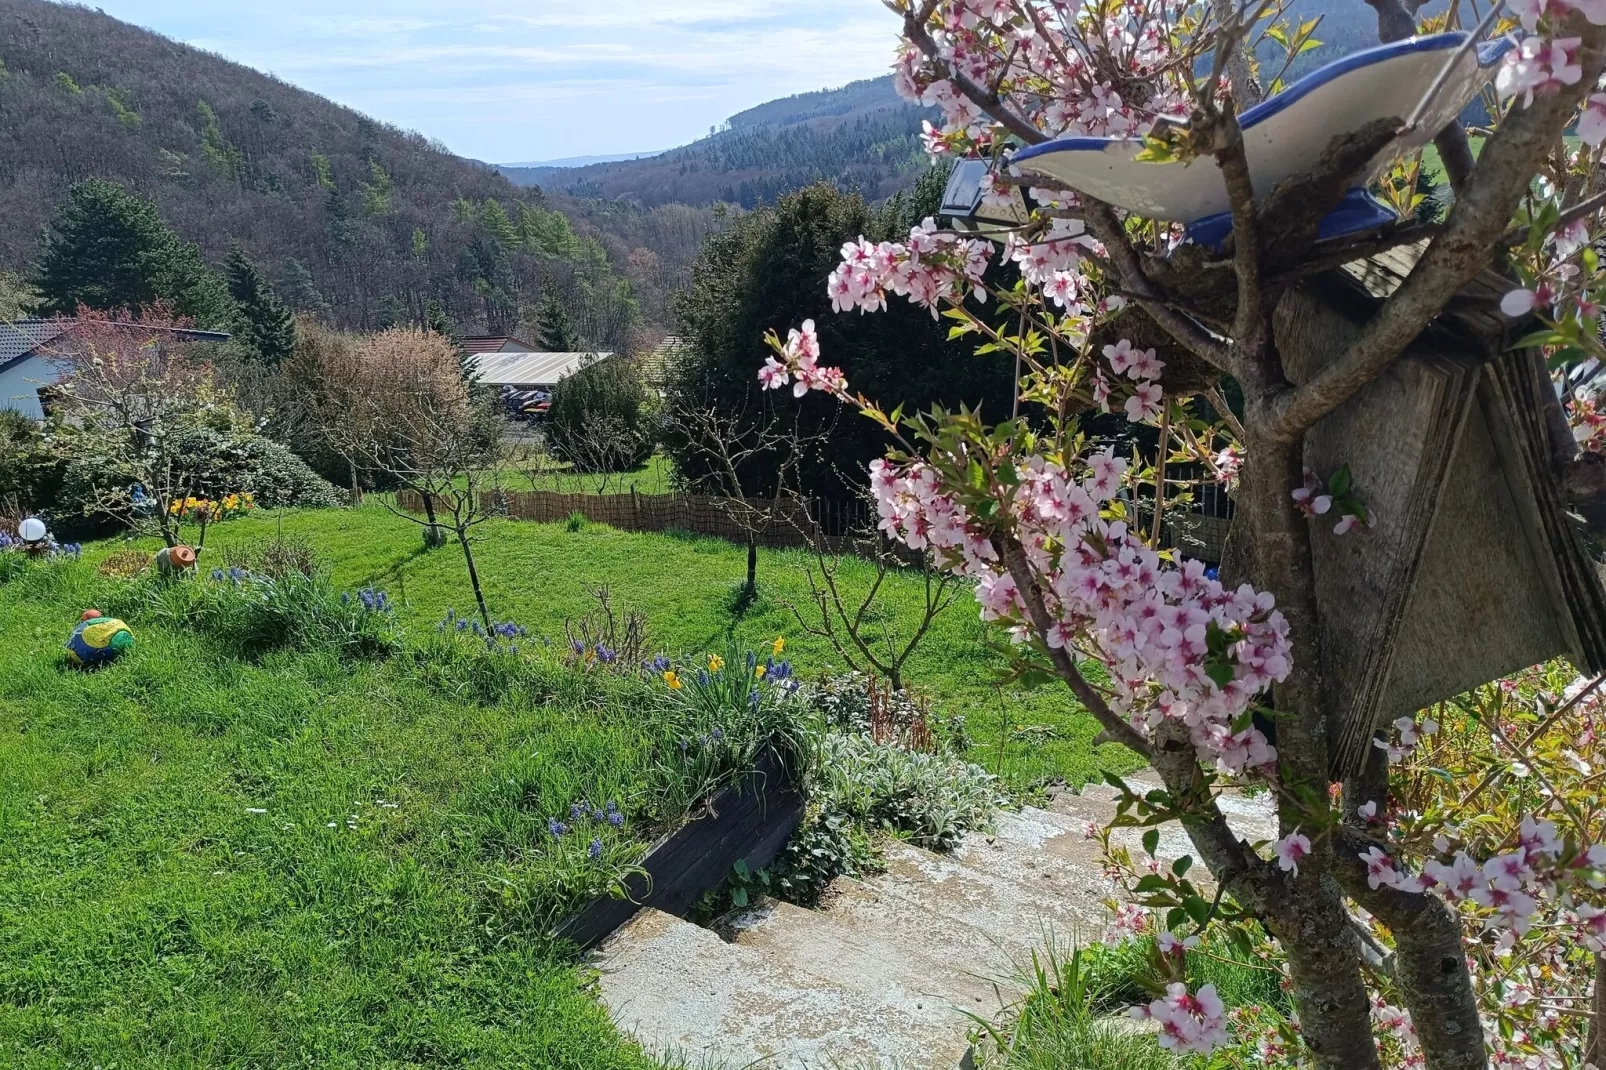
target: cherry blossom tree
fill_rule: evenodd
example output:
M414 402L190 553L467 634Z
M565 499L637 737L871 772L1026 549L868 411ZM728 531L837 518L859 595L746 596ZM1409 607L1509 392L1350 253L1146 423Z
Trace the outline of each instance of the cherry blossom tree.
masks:
M1120 824L1181 822L1210 881L1191 876L1192 859L1135 873L1128 922L1158 925L1161 960L1185 958L1210 926L1242 926L1273 942L1297 1018L1257 1037L1264 1062L1325 1068L1583 1066L1590 977L1534 935L1552 928L1598 948L1606 851L1591 813L1533 798L1492 831L1451 812L1427 823L1406 813L1420 791L1406 764L1438 730L1432 718L1407 719L1379 733L1362 761L1346 768L1323 693L1322 620L1312 559L1313 524L1352 539L1376 518L1348 471L1307 471L1306 433L1388 369L1472 279L1493 267L1512 278L1505 315L1538 318L1543 330L1525 340L1562 369L1598 356L1601 283L1593 244L1606 198L1600 144L1606 136L1606 1L1521 0L1510 8L1463 2L1435 22L1517 39L1492 81L1489 129L1476 156L1458 122L1413 139L1434 142L1455 198L1446 216L1322 242L1318 225L1369 162L1420 123L1427 102L1401 101L1401 114L1338 136L1305 172L1256 194L1238 116L1284 77L1257 61L1268 39L1285 46L1289 62L1312 41L1313 24L1287 22L1279 4L1160 0L885 0L903 27L893 74L900 93L941 112L924 130L930 154L992 159L982 203L1002 207L1027 188L1029 220L983 237L925 222L901 242L850 242L827 286L837 313L873 313L906 298L1020 368L1021 415L995 424L970 411L910 415L853 393L806 322L779 339L759 375L766 388L831 393L882 425L893 444L869 472L885 532L973 583L982 615L1011 634L1021 674L1062 681L1114 741L1149 760L1165 787L1141 796L1123 787ZM1143 138L1147 160L1214 167L1231 202L1231 238L1221 251L1188 241L1176 225L1140 217L1007 165L1011 151L1067 134ZM1337 356L1307 376L1273 315L1305 279L1404 244L1419 247L1414 267ZM1232 584L1161 547L1167 460L1195 461L1234 487L1247 551ZM1163 1044L1182 1053L1214 1050L1255 1012L1225 1008L1213 988L1191 991L1176 971L1138 1015L1158 1020ZM1540 1040L1488 1006L1502 962L1544 962L1572 1009ZM1249 844L1226 824L1219 793L1247 780L1275 791L1280 829L1275 843ZM1159 428L1155 456L1118 456L1087 433L1082 417L1101 410ZM1371 0L1383 41L1417 33L1415 0ZM1570 402L1583 439L1602 422L1581 396ZM1237 412L1222 397L1228 378L1243 392Z

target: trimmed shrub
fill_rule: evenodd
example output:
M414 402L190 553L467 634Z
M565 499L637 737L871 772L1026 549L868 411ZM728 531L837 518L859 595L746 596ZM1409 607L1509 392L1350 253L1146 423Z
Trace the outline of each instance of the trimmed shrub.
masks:
M554 391L546 422L547 443L552 452L581 472L624 472L644 464L656 445L655 419L640 373L631 361L617 356L593 361L561 382Z

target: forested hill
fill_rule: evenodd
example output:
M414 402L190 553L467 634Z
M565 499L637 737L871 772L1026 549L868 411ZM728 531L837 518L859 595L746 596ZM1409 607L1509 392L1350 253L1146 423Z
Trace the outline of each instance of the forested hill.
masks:
M911 185L928 164L918 138L922 119L935 114L898 99L889 76L772 101L732 116L723 129L693 143L650 158L571 168L502 168L503 173L521 185L539 185L576 196L622 199L648 206L676 202L697 205L725 202L751 207L760 202L772 203L783 193L821 179L879 200Z
M588 342L619 346L640 312L659 320L664 290L699 246L709 214L678 207L651 213L620 205L582 205L516 187L494 171L454 156L439 144L380 122L244 66L129 25L91 9L33 0L0 1L0 271L24 272L36 256L40 234L73 183L92 176L117 181L154 200L164 217L215 266L237 239L299 309L322 309L334 322L360 328L421 316L428 300L439 300L464 330L502 332L530 323L536 303L549 291L562 301Z
M722 201L750 207L761 201L772 204L779 195L822 178L877 200L911 185L927 164L918 138L922 120L935 114L897 98L890 75L772 101L732 116L724 127L695 142L649 158L601 163L583 167L501 168L518 185L537 185L579 197L616 199L647 206L676 202L702 206ZM1288 17L1299 22L1320 15L1324 18L1315 35L1324 45L1297 58L1286 75L1289 81L1334 58L1378 44L1375 12L1362 0L1294 0ZM1265 77L1279 73L1285 57L1269 39L1260 50ZM1434 0L1423 11L1442 10L1445 0Z

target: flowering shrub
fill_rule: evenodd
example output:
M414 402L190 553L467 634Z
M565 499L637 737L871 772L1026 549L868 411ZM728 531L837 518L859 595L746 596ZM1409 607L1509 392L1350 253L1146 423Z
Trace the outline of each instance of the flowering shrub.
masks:
M893 442L869 474L884 533L974 583L980 612L1013 640L1018 676L1062 680L1115 741L1150 760L1166 786L1141 796L1121 786L1118 823L1145 827L1180 819L1220 890L1191 879L1192 858L1132 871L1131 893L1143 909L1163 911L1162 959L1216 930L1274 938L1297 1018L1265 1025L1259 1009L1241 1012L1240 1038L1257 1037L1263 1059L1345 1069L1403 1063L1461 1067L1539 1058L1539 1034L1489 1017L1481 995L1513 970L1474 955L1463 970L1463 933L1531 966L1545 954L1524 940L1553 905L1591 934L1605 861L1588 811L1519 792L1497 835L1422 840L1398 804L1413 793L1402 774L1451 733L1408 718L1353 769L1335 770L1320 674L1322 625L1310 545L1336 512L1333 534L1366 541L1374 516L1348 469L1300 474L1305 433L1383 371L1499 249L1511 249L1523 285L1502 303L1508 316L1540 315L1545 329L1519 344L1544 347L1555 368L1599 354L1600 271L1591 241L1601 212L1606 93L1592 93L1606 65L1606 7L1592 0L1526 0L1500 25L1497 5L1479 27L1518 36L1494 83L1507 105L1475 161L1462 129L1416 130L1431 98L1350 138L1377 138L1351 160L1341 142L1274 193L1256 189L1237 116L1261 92L1242 42L1263 33L1298 54L1315 25L1275 26L1281 5L1073 3L1068 0L893 0L904 26L894 77L900 93L942 112L925 133L930 153L995 157L1067 133L1143 137L1142 158L1219 170L1233 214L1233 248L1223 256L1184 242L1182 231L1000 165L983 185L983 203L999 203L1030 185L1029 219L992 240L921 224L902 242L850 242L826 286L836 311L869 313L903 297L1017 363L1023 416L990 426L972 411L912 416L850 392L846 374L822 353L812 321L767 339L772 352L758 373L765 388L830 394L877 422ZM1295 374L1271 319L1291 271L1316 253L1317 224L1369 158L1402 143L1409 154L1436 132L1457 198L1441 230L1408 236L1426 242L1412 275L1319 375ZM1255 582L1230 585L1162 547L1162 515L1175 498L1164 471L1170 461L1196 461L1234 487ZM1217 992L1177 973L1136 1013L1158 1022L1166 1047L1198 1055L1230 1042L1229 1015ZM1215 796L1235 781L1256 781L1277 794L1280 831L1274 843L1252 846L1231 834ZM1158 431L1153 459L1119 457L1091 436L1082 415L1115 410ZM1550 1053L1551 1065L1579 1065L1580 1014L1557 1014ZM1408 36L1415 5L1373 0L1384 34ZM1219 385L1230 376L1243 389L1242 417L1224 402ZM993 263L1017 266L1019 283L990 283ZM1575 121L1583 146L1566 149L1559 134ZM1166 336L1165 357L1138 339Z

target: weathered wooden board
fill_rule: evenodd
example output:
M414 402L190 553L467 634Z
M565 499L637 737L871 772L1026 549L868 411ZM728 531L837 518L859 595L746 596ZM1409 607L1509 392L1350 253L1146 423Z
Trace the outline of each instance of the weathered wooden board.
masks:
M1377 514L1377 526L1334 535L1334 515L1312 523L1312 555L1323 626L1323 669L1337 776L1363 762L1376 727L1519 668L1563 654L1590 668L1606 667L1606 593L1568 518L1555 479L1554 402L1527 352L1508 350L1504 333L1485 338L1468 329L1470 323L1488 330L1491 320L1467 314L1429 331L1379 377L1307 434L1304 460L1323 477L1348 463L1357 487ZM1370 274L1351 289L1334 282L1287 295L1277 309L1276 335L1293 381L1303 382L1346 349L1375 310L1380 282Z
M716 794L697 817L653 845L640 865L644 873L633 874L626 880L624 897L601 896L558 925L555 934L589 949L627 922L640 908L649 907L683 917L697 900L725 880L738 860L755 870L768 865L783 847L803 816L804 801L792 776L774 752L764 752L751 774Z

